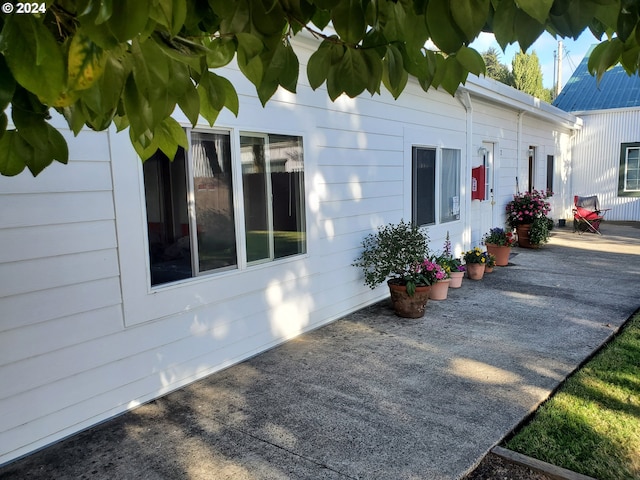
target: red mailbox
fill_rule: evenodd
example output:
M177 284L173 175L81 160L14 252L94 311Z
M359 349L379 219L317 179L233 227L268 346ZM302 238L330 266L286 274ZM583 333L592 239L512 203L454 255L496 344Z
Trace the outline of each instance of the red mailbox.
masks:
M485 167L481 165L472 169L472 183L471 196L472 200L485 200Z

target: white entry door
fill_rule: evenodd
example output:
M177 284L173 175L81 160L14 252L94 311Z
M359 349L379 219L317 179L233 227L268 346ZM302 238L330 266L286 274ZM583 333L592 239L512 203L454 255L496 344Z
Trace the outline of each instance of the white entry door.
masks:
M480 245L483 235L488 232L490 228L497 226L495 223L496 214L495 210L494 185L495 178L494 159L494 155L495 143L483 142L481 147L478 151L474 166L483 166L485 174L484 193L484 198L478 201L473 201L471 207L471 247Z

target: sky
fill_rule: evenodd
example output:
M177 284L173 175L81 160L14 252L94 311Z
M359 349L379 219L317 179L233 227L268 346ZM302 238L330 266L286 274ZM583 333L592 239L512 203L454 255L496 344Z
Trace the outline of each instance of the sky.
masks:
M571 39L563 39L562 81L562 86L564 86L591 46L599 41L587 30L575 41ZM554 54L558 49L558 41L546 32L526 51L531 54L534 49L540 61L543 75L543 87L552 89L554 82ZM482 32L479 37L470 45L481 53L492 47L496 48L500 54L500 62L510 67L513 56L518 52L520 47L516 44L508 46L504 54L492 34Z

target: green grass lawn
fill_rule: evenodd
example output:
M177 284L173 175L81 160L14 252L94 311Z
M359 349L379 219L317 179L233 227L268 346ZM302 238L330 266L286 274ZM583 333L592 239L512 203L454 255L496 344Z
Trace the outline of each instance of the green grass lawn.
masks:
M507 448L524 454L601 480L618 479L640 479L640 314L636 314L619 335L582 368L568 379L555 395L539 408L532 421L506 444Z

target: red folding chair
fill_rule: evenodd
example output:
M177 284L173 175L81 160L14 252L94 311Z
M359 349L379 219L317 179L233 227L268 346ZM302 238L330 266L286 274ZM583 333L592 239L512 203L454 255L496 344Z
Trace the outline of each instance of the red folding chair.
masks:
M574 196L574 206L573 210L574 220L574 232L578 232L581 234L585 232L597 233L597 234L601 235L600 228L600 224L604 219L604 215L609 209L600 209L598 197L595 195L586 197L578 196Z

